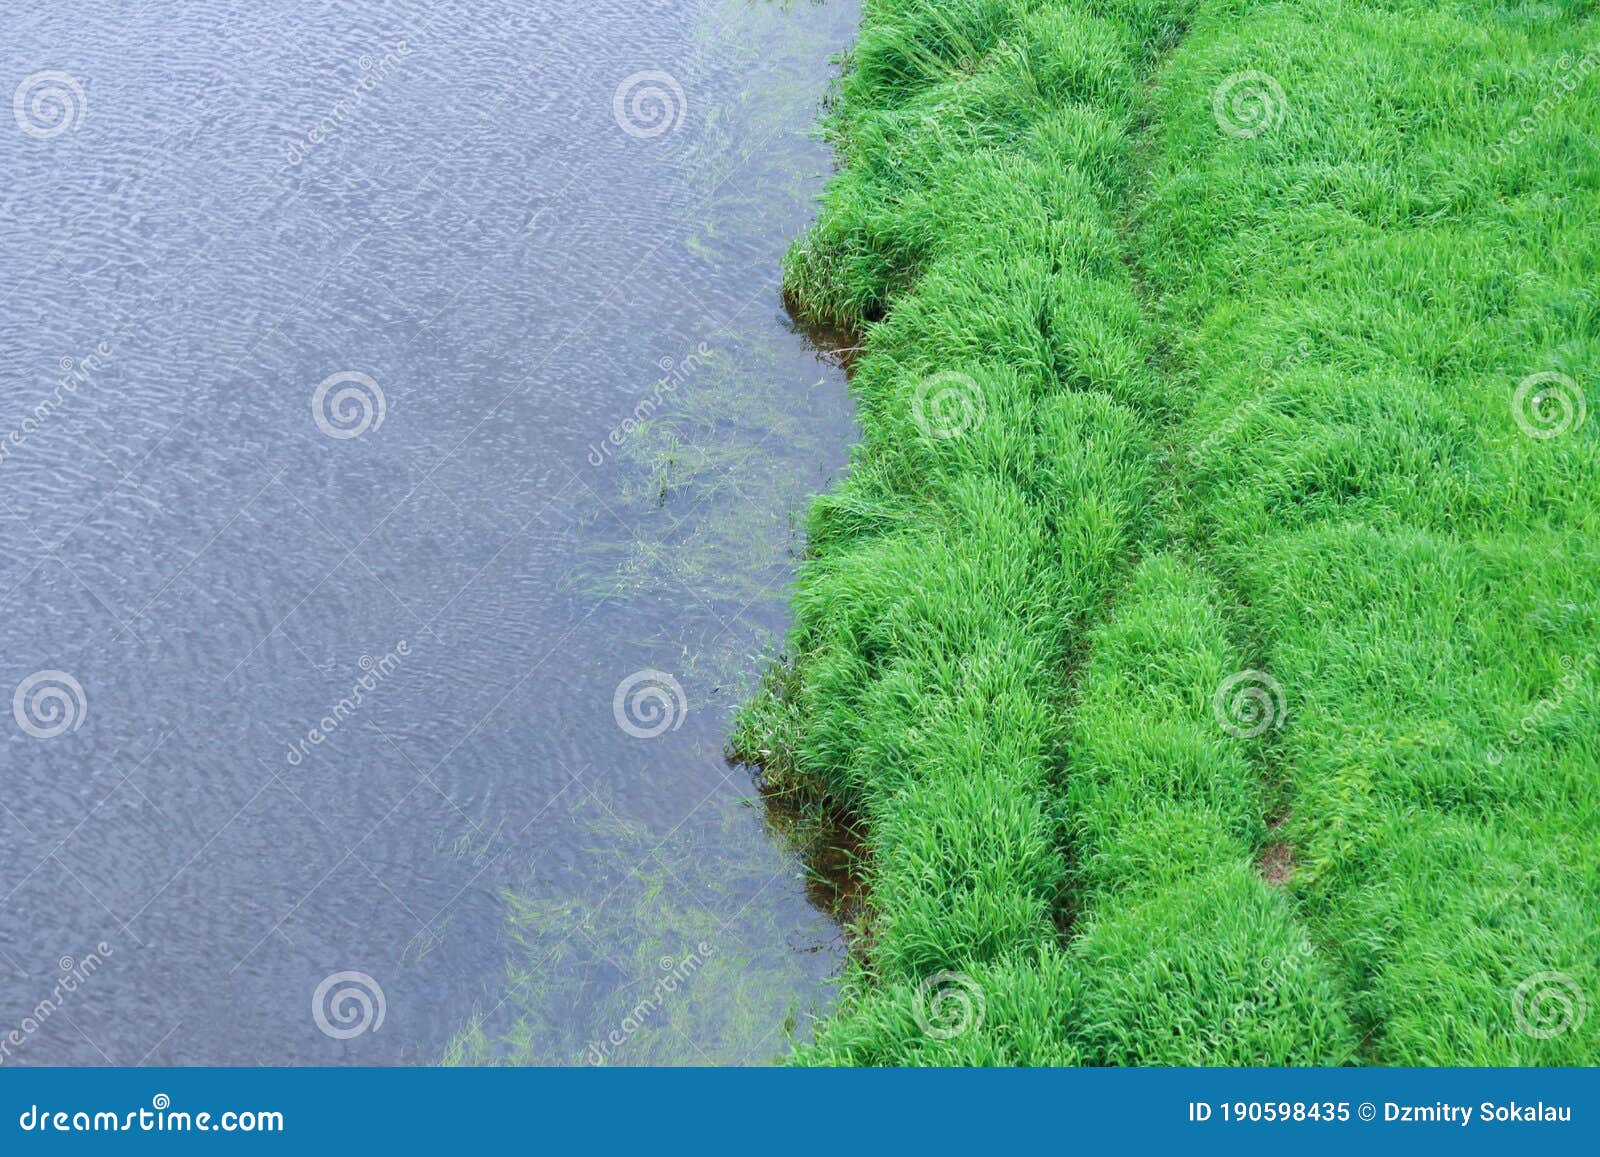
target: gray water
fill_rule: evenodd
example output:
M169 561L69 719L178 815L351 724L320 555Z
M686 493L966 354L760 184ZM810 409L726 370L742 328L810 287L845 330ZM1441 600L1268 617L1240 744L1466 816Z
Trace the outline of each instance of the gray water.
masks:
M808 222L830 159L812 134L835 54L851 40L855 5L723 0L363 0L351 4L46 0L0 14L0 94L15 97L0 127L0 703L0 1064L768 1062L801 1036L844 952L837 929L808 899L801 856L721 753L734 706L749 693L780 636L799 538L793 517L842 465L852 436L843 373L785 317L776 280L782 249Z

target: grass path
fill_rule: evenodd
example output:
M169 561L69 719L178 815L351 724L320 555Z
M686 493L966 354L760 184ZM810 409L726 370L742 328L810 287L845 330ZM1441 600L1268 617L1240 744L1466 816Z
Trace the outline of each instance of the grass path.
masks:
M786 283L805 312L867 333L854 381L864 435L845 483L814 506L790 663L744 716L735 743L781 781L847 809L868 831L871 916L842 1004L800 1059L815 1063L1573 1063L1599 1055L1600 999L1600 783L1597 579L1595 427L1547 434L1599 368L1596 116L1600 79L1540 105L1566 51L1571 75L1600 35L1590 4L1198 3L1193 0L872 0L829 124L843 162L813 233L792 252ZM1518 379L1539 371L1547 391L1513 405ZM1268 845L1283 883L1262 878Z

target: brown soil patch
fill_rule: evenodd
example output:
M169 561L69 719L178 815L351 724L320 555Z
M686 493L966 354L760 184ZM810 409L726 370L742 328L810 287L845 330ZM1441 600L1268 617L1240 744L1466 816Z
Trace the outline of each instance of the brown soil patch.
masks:
M1281 886L1287 883L1292 876L1294 867L1292 847L1288 843L1278 842L1266 846L1262 851L1258 864L1258 870L1267 883L1276 886Z

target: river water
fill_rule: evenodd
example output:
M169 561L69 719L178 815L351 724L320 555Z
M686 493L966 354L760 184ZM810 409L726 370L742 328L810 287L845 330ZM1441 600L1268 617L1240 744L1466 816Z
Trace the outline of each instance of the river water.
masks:
M783 247L805 227L830 160L813 133L832 63L853 36L854 4L736 0L364 0L352 4L45 0L0 15L0 86L15 99L0 132L0 533L0 891L0 1064L766 1063L783 1052L823 1003L845 947L831 919L810 902L800 853L721 752L734 705L749 693L780 633L799 540L793 516L841 468L853 437L843 371L785 317L776 280Z

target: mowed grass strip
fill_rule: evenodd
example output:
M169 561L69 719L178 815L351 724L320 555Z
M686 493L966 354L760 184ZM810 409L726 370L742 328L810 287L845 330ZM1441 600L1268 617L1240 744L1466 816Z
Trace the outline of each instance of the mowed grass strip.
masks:
M1600 426L1592 414L1600 372L1600 32L1594 3L1391 3L1225 5L1206 9L1159 75L1151 196L1140 212L1142 272L1164 297L1163 324L1178 346L1183 509L1212 569L1233 593L1288 706L1274 759L1287 782L1295 871L1289 886L1349 1000L1360 1060L1388 1064L1593 1064L1600 1055L1600 512ZM1227 78L1250 70L1273 78L1276 115L1255 135L1223 132L1211 98Z

